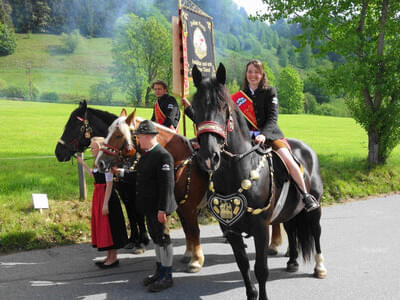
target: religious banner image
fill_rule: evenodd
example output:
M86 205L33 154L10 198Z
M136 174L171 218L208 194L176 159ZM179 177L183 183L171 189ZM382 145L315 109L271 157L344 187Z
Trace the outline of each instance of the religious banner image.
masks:
M215 55L214 50L213 29L212 18L206 15L198 13L182 5L181 11L182 25L184 33L187 38L186 42L187 52L187 58L189 73L189 77L191 77L191 71L194 65L198 67L204 77L210 77L215 75Z

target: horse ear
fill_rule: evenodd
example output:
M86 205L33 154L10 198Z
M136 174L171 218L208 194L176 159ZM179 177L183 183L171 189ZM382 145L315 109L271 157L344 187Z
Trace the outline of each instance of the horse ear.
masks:
M217 81L223 85L225 85L226 79L226 70L223 64L221 62L218 67L216 75Z
M79 105L81 109L82 108L85 112L87 109L87 104L86 100L82 100L84 101L81 101Z
M120 117L125 116L126 118L127 114L126 110L127 109L123 108L120 114Z
M194 86L195 84L196 88L198 88L202 80L202 75L198 68L197 69L197 65L194 65L192 69L192 77L194 82Z
M136 107L133 112L128 116L125 122L130 126L133 122L135 118L136 112Z

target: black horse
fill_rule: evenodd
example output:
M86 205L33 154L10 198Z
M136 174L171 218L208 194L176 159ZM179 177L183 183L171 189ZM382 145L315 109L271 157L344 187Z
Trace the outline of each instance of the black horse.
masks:
M288 235L290 256L287 266L287 271L298 271L297 257L300 249L305 260L309 260L313 251L317 251L315 275L322 279L326 274L320 247L320 239L321 229L320 225L321 209L306 213L296 187L291 182L283 164L272 153L270 149L264 150L257 145L253 146L245 119L231 99L225 86L226 72L224 66L220 63L216 78L204 79L195 65L192 71L193 78L197 91L193 99L193 104L200 147L198 157L200 165L209 175L210 180L208 196L208 207L220 223L231 245L245 284L247 299L257 299L257 291L250 279L249 261L245 249L242 232L254 237L256 252L255 274L259 285L259 299L267 299L265 284L268 276L266 250L268 239L266 232L267 224L283 222ZM318 158L310 147L298 140L289 140L295 154L305 168L306 181L316 199L320 200L323 190L322 180L320 176ZM280 193L285 194L286 189L287 197L279 197Z
M87 107L85 100L80 103L78 108L71 113L61 137L56 146L55 153L58 161L63 162L68 161L78 152L82 152L89 147L91 137L97 136L106 137L108 133L108 128L117 117L117 116L108 112ZM123 180L119 180L114 184L117 191L126 208L131 230L131 240L137 248L141 244L147 244L149 241L143 215L137 213L134 205L135 189L135 184L131 182L127 182Z

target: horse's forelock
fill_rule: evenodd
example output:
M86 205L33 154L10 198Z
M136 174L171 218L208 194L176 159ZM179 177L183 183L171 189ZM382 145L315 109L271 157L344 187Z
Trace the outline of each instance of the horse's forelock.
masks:
M130 127L126 122L126 116L122 116L122 117L117 118L110 126L108 130L109 132L105 142L108 143L111 137L117 128L119 129L119 130L124 136L128 144L132 143Z

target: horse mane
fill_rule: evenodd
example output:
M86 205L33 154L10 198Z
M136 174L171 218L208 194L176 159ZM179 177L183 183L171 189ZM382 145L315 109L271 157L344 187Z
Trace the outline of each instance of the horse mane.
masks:
M118 118L117 115L101 110L87 107L87 111L90 113L95 115L102 120L108 124L111 124L114 120Z

